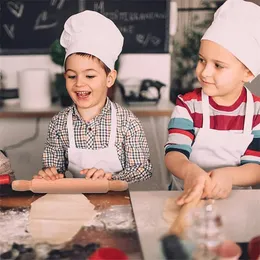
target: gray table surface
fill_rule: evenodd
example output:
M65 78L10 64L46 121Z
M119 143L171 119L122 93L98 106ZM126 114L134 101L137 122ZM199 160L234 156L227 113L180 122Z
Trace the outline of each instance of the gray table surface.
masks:
M164 258L161 248L160 239L169 230L169 224L165 222L162 215L165 201L169 198L178 196L181 193L177 191L134 191L130 193L136 223L143 253L145 260L159 260ZM226 238L237 242L246 242L258 235L260 235L260 190L234 190L228 199L215 201L216 206L223 219L224 227L224 233Z

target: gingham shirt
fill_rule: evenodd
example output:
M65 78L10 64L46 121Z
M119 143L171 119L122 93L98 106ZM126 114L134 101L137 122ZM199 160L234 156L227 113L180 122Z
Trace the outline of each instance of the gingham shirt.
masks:
M48 135L43 155L43 168L56 167L58 172L65 173L68 166L68 153L69 141L67 123L68 112L72 110L72 114L76 147L83 149L93 149L91 150L106 148L109 142L111 126L111 101L107 98L106 104L99 115L94 118L89 122L85 122L79 114L75 105L66 108L53 117L49 125ZM122 107L116 103L114 103L116 108L117 120L117 132L115 145L117 150L119 160L120 160L123 170L120 172L114 173L112 177L115 180L123 180L132 183L142 181L151 177L152 173L152 166L150 162L150 154L146 138L140 122L136 116L134 116L132 112L127 109Z

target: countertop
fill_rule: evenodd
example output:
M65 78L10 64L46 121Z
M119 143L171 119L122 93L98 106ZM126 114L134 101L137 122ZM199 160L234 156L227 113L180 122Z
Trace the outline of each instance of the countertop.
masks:
M51 118L56 114L64 108L58 104L54 104L50 107L45 109L35 110L27 109L23 109L18 105L6 105L0 108L0 118L33 118L37 117L44 118ZM114 101L129 109L138 117L144 117L155 116L153 117L165 116L170 117L174 108L174 104L167 100L162 100L156 105L146 105L148 104L141 105L128 105L119 101Z
M86 227L80 230L79 232L69 244L74 243L86 244L92 242L99 242L103 246L109 246L116 247L127 253L130 259L136 260L140 259L155 260L161 260L165 259L162 252L160 241L161 237L167 233L170 225L164 221L162 214L164 209L165 201L169 198L178 196L181 193L177 191L135 191L127 192L109 192L106 194L85 194L91 202L99 209L106 209L116 205L120 206L127 205L132 208L135 222L137 228L129 231L119 229L109 233L105 228L101 229L96 229L92 227ZM216 208L222 217L224 225L224 233L227 239L230 239L236 242L247 242L254 237L260 234L260 190L234 190L228 199L215 201ZM29 192L17 192L4 197L0 197L0 211L8 209L13 209L21 207L29 207L31 203L42 195L36 194Z
M133 228L111 229L112 224L104 221L101 226L84 226L71 241L67 245L68 248L74 244L86 245L89 243L98 243L103 247L114 247L120 249L126 253L130 260L138 260L143 259L140 245L138 235L136 230L130 201L129 192L125 191L126 192L110 192L103 194L84 194L89 199L91 203L95 205L95 209L100 212L104 212L106 217L114 211L115 214L122 214L121 210L115 210L121 207L127 207L130 209L127 221L132 218L133 224ZM31 203L45 194L35 194L31 192L16 192L12 191L4 196L0 197L0 213L4 214L8 210L12 210L12 212L21 210L21 208L29 210ZM7 234L12 234L17 231L12 229L15 223L9 223L8 230ZM10 221L3 219L0 220L8 224ZM26 228L26 222L21 226ZM117 226L121 226L122 218L121 221ZM115 219L110 216L111 221ZM14 243L9 240L10 244Z
M141 245L144 257L145 260L161 260L165 259L162 252L160 240L162 236L166 234L170 227L170 224L166 223L163 217L163 212L165 201L169 198L178 196L181 193L177 191L137 191L133 192L130 192L131 201ZM225 237L236 242L248 242L254 237L260 235L260 190L233 190L229 198L215 201L215 205L223 220Z

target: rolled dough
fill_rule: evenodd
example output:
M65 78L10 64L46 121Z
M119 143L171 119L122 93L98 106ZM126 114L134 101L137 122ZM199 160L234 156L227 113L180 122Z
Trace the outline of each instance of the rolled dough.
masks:
M170 224L171 224L175 221L179 214L182 207L176 204L177 197L171 197L173 198L168 198L165 202L163 212L163 217L166 222ZM204 200L200 200L197 205L196 207L200 208L201 207L205 204ZM192 210L192 209L193 208L189 209Z
M94 205L82 194L46 194L46 195L38 199L31 204L31 208L29 218L28 230L32 236L35 243L45 242L56 245L64 243L70 241L77 233L85 223L91 220L95 217L97 213L94 209Z
M163 212L163 217L166 222L170 224L172 224L174 222L178 215L180 211L181 206L177 205L176 202L177 196L175 199L175 197L173 198L168 198L165 202Z

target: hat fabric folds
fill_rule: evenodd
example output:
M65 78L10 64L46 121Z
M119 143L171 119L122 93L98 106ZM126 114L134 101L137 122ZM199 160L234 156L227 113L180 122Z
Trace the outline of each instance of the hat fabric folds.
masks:
M207 30L201 40L209 40L217 43L232 53L236 57L252 72L255 77L260 74L260 32L259 28L260 22L260 6L253 3L240 0L227 0L216 12L214 15L214 19L211 25Z
M117 59L122 50L123 44L124 39L121 33L114 23L114 22L97 12L88 10L75 14L68 18L64 25L64 29L61 35L60 40L61 45L65 48L66 52L65 59L71 54L79 52L90 54L100 59L106 66L112 70Z

